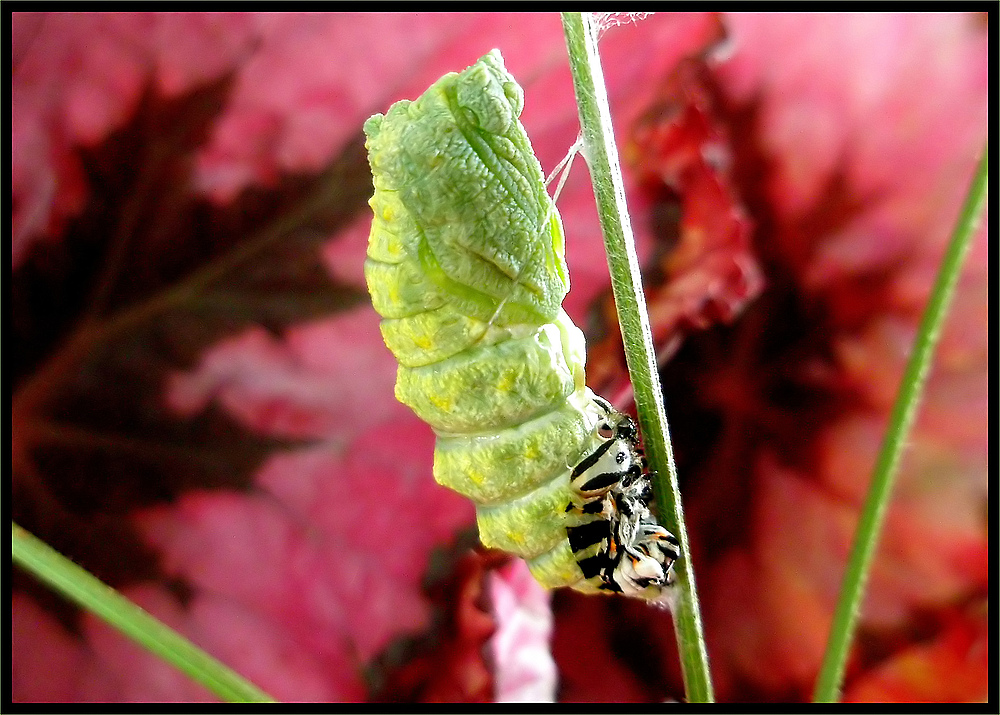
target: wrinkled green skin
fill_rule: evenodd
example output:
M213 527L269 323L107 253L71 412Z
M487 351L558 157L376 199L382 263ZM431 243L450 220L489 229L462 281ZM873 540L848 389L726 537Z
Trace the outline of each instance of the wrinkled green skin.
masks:
M584 380L585 345L582 333L560 308L569 287L560 217L546 191L542 171L519 120L524 95L495 49L463 72L446 74L415 101L401 101L364 123L375 191L370 203L374 214L364 271L375 309L380 313L382 337L399 362L395 395L433 428L437 437L434 461L435 480L475 501L481 542L525 558L536 578L546 587L569 586L595 592L600 581L585 579L568 544L566 528L593 520L594 516L567 512L566 505L578 501L570 487L570 470L601 442L594 430L599 418Z

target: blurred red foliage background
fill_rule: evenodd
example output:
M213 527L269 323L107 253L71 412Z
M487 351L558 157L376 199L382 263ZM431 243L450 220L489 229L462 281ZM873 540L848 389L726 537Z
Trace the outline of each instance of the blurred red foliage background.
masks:
M362 279L371 186L360 128L363 120L498 46L527 94L522 121L547 172L573 144L578 126L558 15L506 14L13 13L12 23L12 418L12 517L282 700L485 700L644 701L683 698L670 617L636 602L540 591L515 561L474 549L473 507L431 479L431 431L393 399L394 361L381 342ZM924 302L987 131L987 21L984 14L690 14L607 19L601 49L658 346L717 695L727 701L803 701L812 690L861 501ZM976 701L987 699L987 224L985 216L957 294L887 519L845 684L846 701ZM12 581L13 701L178 701L210 699L207 692L15 570ZM589 383L610 396L628 393L589 178L578 167L560 197L573 287L565 308L589 334Z

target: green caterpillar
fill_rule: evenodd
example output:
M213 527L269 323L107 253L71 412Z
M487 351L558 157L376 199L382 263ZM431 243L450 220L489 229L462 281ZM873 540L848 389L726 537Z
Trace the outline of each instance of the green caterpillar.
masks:
M547 587L568 586L584 591L615 591L659 601L671 584L678 541L657 523L649 511L650 483L633 421L585 387L585 337L560 307L569 287L561 222L520 119L524 92L505 68L499 51L493 50L463 72L446 74L415 101L397 101L384 115L376 114L364 124L375 191L370 203L374 213L364 271L385 342L399 362L395 396L432 427L437 437L434 459L435 480L475 501L481 542L523 557L538 581Z

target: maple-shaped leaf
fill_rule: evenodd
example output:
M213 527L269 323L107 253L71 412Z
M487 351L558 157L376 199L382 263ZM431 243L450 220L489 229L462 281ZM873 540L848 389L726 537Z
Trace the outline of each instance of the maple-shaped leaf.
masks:
M93 524L80 522L94 515L109 535L122 531L121 517L138 504L162 501L192 487L244 487L264 456L281 443L248 432L216 408L188 420L175 420L160 396L169 372L192 364L201 349L220 336L254 323L276 331L296 321L346 308L360 299L357 291L336 285L324 271L318 248L333 229L363 207L369 184L360 142L356 141L322 173L309 177L289 177L274 189L249 191L227 207L215 207L192 191L193 158L230 92L231 76L174 98L161 98L151 88L143 95L129 123L80 155L90 193L86 209L70 221L59 243L37 243L11 278L15 337L13 418L15 518L86 564L88 553L77 548L73 531L92 532ZM120 574L96 567L98 573L116 583Z
M360 140L363 119L498 47L527 94L523 120L546 172L564 156L579 127L558 16L526 14L15 14L12 25L12 263L14 512L16 517L281 700L359 700L392 692L402 699L484 699L493 696L485 645L496 623L483 599L484 569L464 571L460 533L474 523L470 503L434 484L430 471L433 434L391 396L395 367L362 291L370 177ZM662 314L664 377L718 694L723 700L806 698L852 523L914 325L985 129L985 32L977 15L793 17L685 13L603 25L601 51L620 147L644 147L624 168L639 250ZM902 649L883 629L905 633L909 615L985 589L983 512L986 230L963 281L916 439L925 439L886 528L888 549L874 570L866 650ZM201 699L206 693L89 617L72 614L19 576L12 607L14 700ZM560 700L675 700L683 697L668 613L560 592L553 600ZM597 339L590 306L609 286L589 177L574 169L560 197L572 284L566 310ZM425 591L422 579L442 547L455 547L451 586ZM947 569L921 558L919 531L929 521ZM736 255L763 271L765 290L727 269ZM621 379L620 357L609 350L587 367ZM686 81L674 70L692 56L704 66Z

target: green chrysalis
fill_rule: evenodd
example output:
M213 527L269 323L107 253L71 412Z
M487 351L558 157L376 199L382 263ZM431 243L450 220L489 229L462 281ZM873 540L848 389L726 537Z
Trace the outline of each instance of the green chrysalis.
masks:
M569 586L585 591L615 591L658 601L670 584L677 543L655 520L648 509L650 484L633 422L585 387L585 337L560 307L569 287L561 222L520 119L524 92L505 68L499 51L493 50L463 72L446 74L414 101L401 100L364 123L375 191L370 203L374 214L364 271L385 342L399 362L395 395L433 428L437 438L434 460L435 480L475 501L481 542L525 558L534 576L546 587Z

